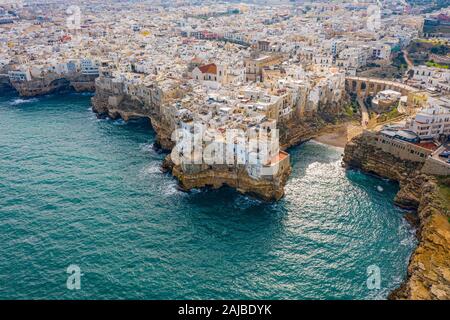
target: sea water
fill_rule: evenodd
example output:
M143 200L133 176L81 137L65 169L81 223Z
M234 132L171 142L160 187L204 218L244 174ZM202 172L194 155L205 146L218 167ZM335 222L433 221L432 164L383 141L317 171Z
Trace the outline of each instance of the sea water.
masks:
M177 189L177 180L159 170L164 156L153 148L155 133L147 121L124 123L120 121L98 120L90 109L90 96L75 94L53 95L31 99L23 99L11 94L4 94L0 100L0 299L277 299L362 299L385 298L405 277L408 260L416 244L414 232L403 218L404 212L394 206L393 199L398 189L397 184L354 171L346 171L341 165L342 150L312 142L290 149L293 170L286 186L286 196L278 203L266 203L240 194L229 188L184 193ZM77 265L81 271L80 290L69 290L67 286L67 267ZM374 266L379 271L380 289L366 285Z

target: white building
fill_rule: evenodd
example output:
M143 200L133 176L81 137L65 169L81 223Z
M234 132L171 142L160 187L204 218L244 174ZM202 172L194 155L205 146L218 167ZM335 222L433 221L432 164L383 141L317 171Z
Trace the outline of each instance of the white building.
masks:
M9 78L11 82L17 82L30 81L31 79L31 75L29 70L28 69L24 71L9 71L8 74Z
M450 92L450 70L446 69L438 68L423 66L417 66L413 68L413 80L420 81L422 85L442 90L443 91Z
M82 74L87 75L98 75L99 73L99 68L98 64L94 61L90 59L82 59L81 62L81 70Z
M416 114L415 118L409 120L406 124L406 128L413 131L422 139L428 139L437 138L441 135L450 136L450 99L442 97L438 99L434 99L430 98L429 107L425 108Z

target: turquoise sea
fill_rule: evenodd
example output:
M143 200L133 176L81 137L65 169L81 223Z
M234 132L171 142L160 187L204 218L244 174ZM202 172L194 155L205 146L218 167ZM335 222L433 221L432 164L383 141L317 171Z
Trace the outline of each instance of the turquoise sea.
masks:
M0 299L314 299L362 299L385 298L390 291L399 285L406 273L408 260L416 244L414 232L403 218L404 212L393 205L393 198L398 189L396 184L354 171L347 171L340 166L342 150L310 142L290 150L293 172L286 187L286 197L277 203L268 204L239 194L229 188L185 193L177 190L177 182L170 176L159 171L164 155L153 150L155 135L149 123L98 120L90 109L90 96L81 94L52 95L33 99L22 99L13 94L2 94L0 103ZM80 291L66 289L67 267L72 264L78 265L82 271ZM367 268L377 264L381 273L381 289L369 290L366 284Z

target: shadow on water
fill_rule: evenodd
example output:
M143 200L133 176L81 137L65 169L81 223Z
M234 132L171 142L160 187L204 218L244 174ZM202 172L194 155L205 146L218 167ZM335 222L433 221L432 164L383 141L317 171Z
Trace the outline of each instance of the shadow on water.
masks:
M284 222L287 217L287 212L280 203L277 204L265 202L240 194L232 188L226 186L215 190L210 189L200 190L195 190L184 197L179 206L185 208L190 208L185 217L194 230L208 229L208 234L220 237L225 237L230 238L223 244L231 251L236 243L233 239L237 238L253 240L252 245L261 249L269 250L275 244L280 242L284 233Z
M227 186L224 186L219 189L203 188L190 191L187 196L183 198L183 202L185 202L187 206L195 206L200 212L204 211L210 215L218 218L235 219L253 219L268 216L272 217L276 213L280 212L279 208L283 200L277 203L267 202L260 200L256 198L240 194L232 188Z
M0 83L0 98L6 96L18 96L18 92L8 83Z

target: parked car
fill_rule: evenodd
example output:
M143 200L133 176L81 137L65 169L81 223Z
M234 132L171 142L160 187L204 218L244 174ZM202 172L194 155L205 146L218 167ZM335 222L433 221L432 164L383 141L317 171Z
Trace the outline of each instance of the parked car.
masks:
M444 151L438 156L442 157L449 158L450 154L450 151L446 150L447 151Z

